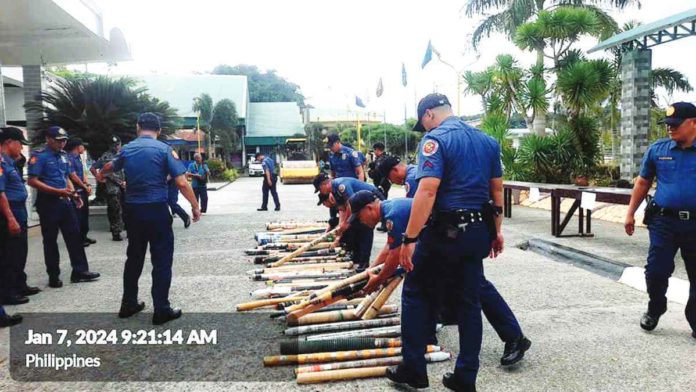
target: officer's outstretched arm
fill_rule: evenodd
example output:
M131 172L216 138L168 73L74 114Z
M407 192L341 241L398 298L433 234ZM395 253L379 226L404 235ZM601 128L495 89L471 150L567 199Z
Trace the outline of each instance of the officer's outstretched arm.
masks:
M503 182L502 178L498 177L499 178L494 178L489 181L490 196L493 201L495 207L503 207ZM499 214L495 218L496 232L500 234L503 219L503 215Z
M389 253L389 244L385 244L385 245L377 256L372 262L370 266L373 267L384 263L387 259L387 257Z

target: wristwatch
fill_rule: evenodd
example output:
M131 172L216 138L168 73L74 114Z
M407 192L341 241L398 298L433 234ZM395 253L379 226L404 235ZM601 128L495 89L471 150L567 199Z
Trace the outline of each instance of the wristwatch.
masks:
M406 236L405 232L402 236L402 244L407 245L407 244L416 243L418 239L418 237L411 238Z

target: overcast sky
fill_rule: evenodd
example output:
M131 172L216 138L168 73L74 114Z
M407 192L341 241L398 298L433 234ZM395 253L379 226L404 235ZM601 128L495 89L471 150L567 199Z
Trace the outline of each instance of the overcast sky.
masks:
M459 68L479 70L491 64L498 53L512 53L525 64L531 64L533 56L523 53L501 36L484 41L478 55L469 48L470 35L477 23L460 12L466 0L393 1L381 0L284 0L223 1L211 0L96 0L103 10L106 27L117 26L123 31L131 47L134 61L120 64L110 72L139 74L208 72L217 64L252 64L264 69L274 69L285 78L300 85L308 101L314 105L343 108L353 104L355 95L361 96L372 112L386 113L389 122L402 122L405 102L410 116L414 116L414 99L434 90L447 94L456 106L456 77L454 71L434 60L422 71L420 65L429 38L445 60ZM696 37L654 48L653 67L670 66L688 75L696 86ZM696 0L642 0L643 7L612 13L620 23L636 19L646 23L695 7ZM481 111L479 98L462 97L460 114L473 114ZM401 61L406 64L409 85L406 89L401 86ZM380 76L384 82L384 96L376 99L375 90ZM597 42L583 42L585 50Z

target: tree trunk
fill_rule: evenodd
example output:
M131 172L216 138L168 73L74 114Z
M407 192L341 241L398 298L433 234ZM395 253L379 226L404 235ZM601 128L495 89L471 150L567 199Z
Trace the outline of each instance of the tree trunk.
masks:
M535 115L531 130L538 136L546 136L546 120L547 114L545 110L543 113L535 113ZM542 49L536 49L537 59L536 63L537 67L543 67L544 65L544 54ZM543 68L542 69L541 78L544 79Z

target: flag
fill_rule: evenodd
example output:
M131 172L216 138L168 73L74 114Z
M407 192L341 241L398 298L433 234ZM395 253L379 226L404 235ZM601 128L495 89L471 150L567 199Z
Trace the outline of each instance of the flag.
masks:
M355 99L355 105L359 107L364 108L366 107L361 98L359 98L356 94Z
M430 40L429 40L423 60L421 66L422 70L432 59L433 49L433 47Z
M376 95L377 97L381 97L383 93L383 84L381 76L380 78L377 87L376 91Z
M402 69L401 73L402 79L402 84L405 88L407 85L407 75L405 67L405 65L402 61Z

